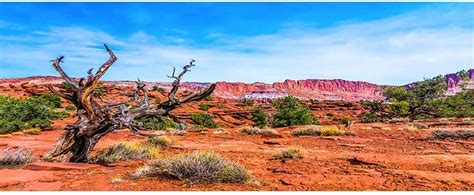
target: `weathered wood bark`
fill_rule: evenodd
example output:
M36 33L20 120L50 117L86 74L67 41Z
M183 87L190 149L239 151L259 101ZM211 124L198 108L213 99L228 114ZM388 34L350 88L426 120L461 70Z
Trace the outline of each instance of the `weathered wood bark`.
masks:
M110 67L118 59L107 45L104 45L110 57L99 69L94 75L91 68L86 78L82 78L77 82L66 74L61 67L63 56L52 61L52 65L65 81L74 87L69 93L62 93L50 86L48 86L51 92L69 101L76 106L78 119L74 124L67 126L64 133L50 152L44 158L57 159L68 162L86 162L89 154L100 139L109 133L117 129L126 128L136 134L146 136L159 136L159 134L151 134L142 132L143 128L141 123L136 121L142 117L159 116L168 116L170 111L184 103L201 100L211 94L215 88L215 84L212 84L202 91L177 99L176 94L179 88L181 80L185 73L193 66L195 61L192 59L189 65L184 66L183 70L177 77L173 68L173 75L168 77L174 78L173 86L168 96L169 100L158 105L152 104L148 101L148 93L144 83L138 80L133 99L138 102L139 107L133 109L127 106L123 103L112 103L102 106L93 98L93 92L97 89L100 79ZM140 99L140 93L143 93L143 99Z

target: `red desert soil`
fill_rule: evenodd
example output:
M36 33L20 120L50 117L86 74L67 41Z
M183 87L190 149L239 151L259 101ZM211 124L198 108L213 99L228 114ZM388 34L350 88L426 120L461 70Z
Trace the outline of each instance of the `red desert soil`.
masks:
M223 132L210 129L204 133L189 132L184 136L168 136L176 142L171 148L163 151L161 155L166 156L193 151L214 151L229 159L240 163L250 171L255 180L249 184L220 184L187 186L181 181L158 177L147 177L133 180L127 177L146 161L133 161L117 163L106 166L88 164L52 163L37 161L16 169L0 169L0 190L169 190L474 190L474 140L456 141L428 141L424 139L432 130L418 130L414 131L402 130L408 124L380 124L355 124L352 129L356 136L320 137L292 137L291 133L295 128L277 128L281 138L241 135L238 128L225 128ZM50 149L60 135L65 124L72 123L73 119L62 121L56 121L52 131L45 131L38 135L15 135L11 137L0 137L0 148L11 147L31 148L37 160ZM124 130L110 133L98 145L96 149L120 142L146 139ZM286 148L301 148L305 157L300 160L270 160L271 154Z

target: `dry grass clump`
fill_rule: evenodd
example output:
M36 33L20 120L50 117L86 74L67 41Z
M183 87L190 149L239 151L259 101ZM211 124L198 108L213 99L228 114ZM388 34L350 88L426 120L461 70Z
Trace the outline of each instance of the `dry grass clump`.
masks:
M302 159L303 157L303 155L301 154L299 149L296 149L292 148L290 149L284 150L274 154L271 158L273 160L277 160L294 159Z
M319 126L313 126L309 127L298 129L292 132L292 135L295 136L320 136L321 134L321 127Z
M155 147L163 149L169 148L172 144L172 141L169 139L165 137L151 137L144 141L144 144L148 147Z
M92 163L104 164L122 161L142 159L148 158L149 155L147 149L144 147L136 146L136 144L132 144L120 143L118 144L112 145L104 149L98 151L95 156L91 157L88 161Z
M7 148L0 152L0 168L13 168L21 166L33 161L32 153L31 150L27 149L15 149Z
M136 177L149 174L166 176L184 181L189 185L206 183L204 184L215 183L243 183L249 180L251 177L247 170L242 166L236 163L227 160L213 153L207 152L194 152L190 153L182 154L174 157L161 159L156 161L153 161L148 165L139 170L131 176Z
M432 132L430 137L429 138L429 139L438 140L450 139L457 140L461 139L465 140L466 139L473 138L474 136L474 130L458 130L454 131L450 130L437 130Z
M428 125L421 123L415 123L412 125L411 126L417 129L427 129L430 127Z
M240 133L246 135L273 135L278 133L275 130L271 129L261 129L253 127L244 127L240 129Z
M96 155L90 158L89 162L93 163L104 164L117 162L122 161L144 159L151 158L151 159L159 157L160 150L165 149L171 146L172 142L168 138L162 137L151 137L146 140L142 142L126 143L121 143L110 146L97 152Z
M324 126L326 127L322 127L321 134L323 136L340 136L345 134L345 131L335 126Z
M32 128L21 131L26 134L35 135L39 135L41 133L41 129L37 127L36 128Z

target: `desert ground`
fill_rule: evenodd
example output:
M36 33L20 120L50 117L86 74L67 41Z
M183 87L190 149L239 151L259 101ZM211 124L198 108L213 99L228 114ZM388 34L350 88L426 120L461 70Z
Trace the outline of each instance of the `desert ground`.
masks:
M297 127L277 128L278 136L252 135L242 135L239 131L239 127L214 129L208 129L198 132L189 132L183 136L166 136L175 142L171 147L160 152L162 157L193 151L213 151L244 166L253 175L253 180L245 184L218 184L189 186L178 180L160 177L149 177L132 179L128 176L147 161L142 160L122 162L105 165L49 162L43 162L41 158L57 140L66 124L74 123L74 118L54 122L53 128L38 135L8 135L0 138L0 147L19 147L32 149L37 160L20 168L0 170L0 190L164 190L331 190L474 190L474 140L427 140L432 130L442 128L451 130L473 128L473 126L458 126L459 119L453 119L449 122L425 121L431 127L427 129L414 129L406 128L411 124L357 123L351 128L353 136L321 136L317 137L303 136L297 137L290 135ZM121 130L109 134L97 145L96 150L121 142L128 142L145 139L144 137L131 134L128 130ZM305 158L293 160L271 160L272 154L287 148L300 148Z

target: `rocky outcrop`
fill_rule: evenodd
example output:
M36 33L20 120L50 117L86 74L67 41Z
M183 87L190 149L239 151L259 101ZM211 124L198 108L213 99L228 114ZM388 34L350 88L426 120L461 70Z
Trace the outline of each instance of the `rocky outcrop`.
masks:
M340 80L342 79L328 80L309 79L305 80L286 80L283 82L278 82L271 84L253 83L255 84L221 82L218 82L214 95L231 99L237 99L245 97L254 97L255 99L280 97L280 94L286 94L298 97L302 99L334 100L358 101L363 99L368 100L380 99L384 97L379 92L382 86L365 82Z
M447 88L447 95L449 96L454 95L458 93L464 91L462 90L474 89L474 69L471 69L467 71L467 78L461 78L461 76L456 73L453 73L445 75L445 80Z

